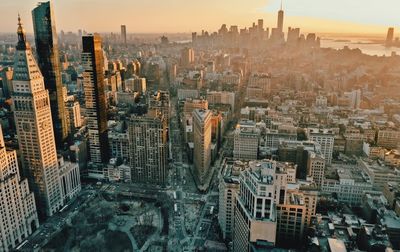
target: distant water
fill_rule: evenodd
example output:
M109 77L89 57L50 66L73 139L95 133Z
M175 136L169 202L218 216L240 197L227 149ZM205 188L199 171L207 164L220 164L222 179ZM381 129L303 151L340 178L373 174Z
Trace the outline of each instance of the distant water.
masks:
M393 51L400 55L400 47L395 47L387 48L383 45L377 42L372 42L369 40L357 38L356 39L352 38L347 38L342 40L328 39L321 39L321 48L326 48L343 49L347 45L350 49L354 49L358 48L365 54L375 56L373 55L382 56L391 56Z

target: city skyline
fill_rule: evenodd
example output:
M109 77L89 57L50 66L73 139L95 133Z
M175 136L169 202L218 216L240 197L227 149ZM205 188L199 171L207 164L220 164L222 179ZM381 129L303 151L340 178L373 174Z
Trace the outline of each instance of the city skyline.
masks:
M175 252L198 251L244 252L263 251L400 251L400 39L394 0L362 1L272 0L221 0L216 2L172 0L135 1L75 0L34 3L15 0L0 4L6 9L14 28L12 35L1 29L8 21L0 22L0 174L0 251L171 251Z
M208 8L211 4L210 0L201 3L188 3L181 0L161 1L157 3L137 2L131 3L124 0L112 4L101 0L96 9L96 15L88 15L83 11L92 4L93 0L78 1L74 0L55 3L55 12L58 17L57 30L74 31L82 29L92 32L118 32L121 24L126 24L128 33L186 33L203 30L215 31L222 23L239 25L241 27L249 27L252 20L263 18L267 27L274 27L277 13L280 8L281 0L262 1L254 0L244 2L240 1L221 1L213 3L213 8ZM355 33L384 34L389 26L398 27L400 23L395 12L396 8L385 8L385 6L393 6L400 5L393 0L385 0L378 3L368 3L368 6L362 5L360 0L353 1L349 4L342 0L331 3L321 3L315 0L304 0L301 6L293 0L287 0L282 2L285 15L284 31L289 27L299 27L308 32L329 33ZM17 0L17 1L0 3L0 8L13 10L4 14L0 24L1 32L12 32L13 18L19 12L25 21L25 26L28 33L33 33L31 20L24 17L29 15L30 11L28 6L33 6L37 3L32 0L27 1ZM106 23L102 22L104 17L112 15L118 13L115 17L107 19L112 21ZM355 12L360 5L364 10ZM173 9L165 13L165 8ZM70 19L72 13L74 13L74 18ZM131 15L133 10L136 15ZM140 9L139 13L134 11Z

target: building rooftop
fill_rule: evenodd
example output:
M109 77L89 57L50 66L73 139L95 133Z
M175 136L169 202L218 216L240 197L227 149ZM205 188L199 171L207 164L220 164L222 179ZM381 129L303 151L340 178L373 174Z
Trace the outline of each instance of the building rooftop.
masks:
M347 252L346 246L345 245L343 241L338 239L328 238L328 243L330 250L330 251L339 252Z
M205 118L210 112L210 110L200 109L195 109L194 112L196 115L202 118Z
M308 134L317 134L330 135L334 135L335 133L334 129L326 129L312 128L308 128L307 131Z
M332 179L336 179L340 181L345 181L351 180L355 182L353 183L370 183L370 179L368 175L358 167L356 166L341 164L332 164L331 168L327 168L327 178Z
M359 160L366 168L374 173L378 173L391 174L398 176L400 176L400 171L398 168L387 166L383 161L379 160L374 160L367 158L362 158Z
M271 160L261 160L259 161L250 161L249 163L250 173L257 179L259 183L268 184L268 185L273 184L274 180L276 164L276 162Z

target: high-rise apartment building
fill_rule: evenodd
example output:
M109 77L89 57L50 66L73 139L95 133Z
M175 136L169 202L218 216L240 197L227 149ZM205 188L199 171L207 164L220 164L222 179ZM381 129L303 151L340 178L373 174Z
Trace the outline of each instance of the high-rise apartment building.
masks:
M84 36L82 37L83 47L82 58L82 62L84 70L83 75L87 123L89 134L89 147L90 161L95 164L107 163L109 158L108 155L108 143L107 112L106 99L105 95L104 74L103 54L101 38L98 34Z
M38 64L39 67L44 79L45 88L48 90L50 99L53 127L57 147L62 147L66 141L69 133L69 124L63 96L63 88L60 65L58 46L58 41L52 4L50 1L41 3L32 11L33 23Z
M193 118L194 157L194 170L195 176L197 183L198 188L203 188L205 184L210 171L211 159L211 150L212 124L211 120L212 116L211 110L195 109L192 114Z
M0 221L0 251L8 251L12 250L20 243L37 229L39 224L34 195L29 189L28 183L27 179L21 179L19 172L17 157L16 151L7 151L5 145L1 127L0 128L0 161L1 165L0 174L0 204L1 208Z
M167 170L167 153L168 149L167 140L167 123L163 114L156 110L150 110L145 116L133 116L129 122L128 131L130 155L131 175L133 183L154 184L164 186L166 182Z
M126 29L126 25L121 25L121 40L124 45L128 44L127 43L127 38Z
M46 216L51 216L62 207L62 199L60 181L56 150L51 113L49 94L44 85L44 79L34 57L30 46L26 39L26 35L19 18L18 29L18 40L14 62L13 93L13 106L14 116L18 137L24 174L28 179L30 188L35 193L36 204L40 218L42 219Z

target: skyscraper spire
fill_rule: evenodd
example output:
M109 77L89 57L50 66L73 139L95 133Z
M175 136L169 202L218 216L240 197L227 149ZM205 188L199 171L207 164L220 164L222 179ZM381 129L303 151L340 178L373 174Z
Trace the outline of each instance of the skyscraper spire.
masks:
M22 23L21 18L19 13L18 15L18 29L17 27L18 40L17 49L20 50L25 50L27 48L26 37L25 31L22 25Z
M283 0L281 0L281 5L280 10L283 10Z

